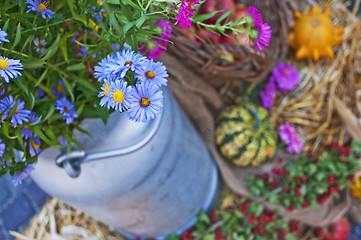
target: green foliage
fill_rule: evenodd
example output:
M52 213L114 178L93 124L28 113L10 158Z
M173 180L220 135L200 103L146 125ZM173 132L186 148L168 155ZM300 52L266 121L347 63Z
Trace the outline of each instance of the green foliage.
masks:
M118 44L122 47L126 42L137 52L139 43L149 43L151 38L159 38L159 30L155 26L155 20L160 19L174 20L178 13L180 0L141 0L137 1L125 0L106 0L101 6L97 0L69 0L47 1L46 8L54 12L51 19L49 16L43 17L40 11L28 10L29 4L22 0L18 1L4 0L0 6L0 28L8 34L6 38L9 42L0 42L0 56L12 59L18 59L23 65L22 76L12 79L7 83L0 78L0 90L4 91L3 97L11 96L25 102L24 108L39 115L41 120L35 123L25 122L15 129L10 121L16 110L15 106L7 117L1 120L0 137L7 147L0 163L0 177L8 171L12 174L19 173L26 167L26 163L35 163L39 154L32 156L29 151L29 146L33 146L34 138L40 137L42 150L51 147L63 147L58 140L60 136L64 137L68 142L67 150L73 144L79 145L72 137L73 129L80 129L79 125L85 118L99 118L106 122L111 112L100 106L98 95L101 85L93 78L94 68L101 59L114 52L111 45ZM229 21L231 11L223 14L214 26L202 23L212 15L192 16L195 24L218 34L224 34L227 30L240 31L243 20ZM65 86L60 86L62 94L74 104L78 116L72 124L67 125L59 111L55 110L54 103L58 98L54 92L54 88L60 79ZM22 130L30 130L33 134L30 139L25 140L22 135ZM44 51L38 51L40 45L36 46L36 40L45 40ZM24 153L22 159L16 159L17 150ZM224 25L219 23L223 20L227 20ZM44 92L44 96L39 96L39 92ZM170 9L170 5L177 7Z
M240 240L257 239L261 240L280 239L290 239L288 240L296 239L296 235L301 232L301 228L296 223L289 224L284 220L280 218L273 212L264 208L262 204L256 202L252 202L248 199L244 197L236 196L233 200L230 205L218 207L208 215L202 211L197 214L198 220L194 227L185 231L181 236L172 235L167 237L167 240L187 239L200 240L208 239L210 240L225 239Z
M353 142L350 147L343 147L335 143L329 144L321 155L316 156L312 153L300 156L297 162L293 162L287 163L281 167L276 166L272 169L272 173L268 173L253 175L248 175L245 179L248 185L248 188L251 194L258 197L267 197L270 203L275 204L280 204L290 209L298 209L310 206L315 209L321 204L325 202L333 193L343 190L351 184L353 177L353 173L359 168L358 159L361 148L359 142Z

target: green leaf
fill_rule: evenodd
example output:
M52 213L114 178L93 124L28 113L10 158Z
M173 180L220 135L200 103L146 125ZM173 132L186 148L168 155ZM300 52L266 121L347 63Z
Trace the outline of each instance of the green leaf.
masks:
M67 90L70 96L72 104L73 102L74 104L75 98L73 92L73 88L70 84L68 80L64 77L62 79L65 87Z
M109 17L110 23L117 31L118 33L122 33L123 32L122 29L119 24L116 18L115 13L111 13Z
M123 2L125 0L120 0L119 3L122 10L122 13L125 15L129 22L133 21L133 17L129 9Z
M233 9L230 9L230 10L220 16L217 20L215 24L216 25L220 24L225 18L230 17L231 14Z
M42 82L45 78L47 75L49 69L47 67L45 70L41 75L35 85L35 87L42 83Z
M79 71L84 70L86 69L86 65L85 67L84 63L80 63L72 65L71 65L65 68L65 71Z
M9 25L9 23L10 19L8 19L5 23L2 30L6 32Z
M193 18L193 21L196 22L203 22L208 19L212 18L214 16L219 12L221 11L216 11L206 14L200 14Z
M15 39L12 45L12 48L16 47L19 42L20 42L21 36L21 27L20 23L18 23L16 33Z
M143 25L146 20L146 15L142 15L140 18L135 21L135 24L138 29L140 29L142 25Z
M47 111L47 115L45 117L43 121L45 122L50 116L52 116L55 110L55 106L52 104L51 103L49 110Z
M22 62L24 70L25 69L29 69L42 68L45 62L44 60L36 60L38 61L33 61L25 62L27 61Z
M135 26L135 22L130 22L126 24L123 28L123 34L125 35L131 28Z
M39 126L34 126L33 130L35 134L37 134L42 140L48 144L54 146L52 145L57 145L57 142L55 143L50 140L43 132L40 128Z
M67 40L66 36L65 36L61 38L59 45L59 47L64 57L64 60L67 62L69 62L68 56L67 45Z

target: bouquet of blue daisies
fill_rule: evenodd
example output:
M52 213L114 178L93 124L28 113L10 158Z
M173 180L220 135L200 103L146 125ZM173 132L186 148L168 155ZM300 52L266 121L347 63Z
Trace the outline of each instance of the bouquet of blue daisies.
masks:
M167 85L167 70L163 64L154 60L165 51L170 41L172 28L176 25L188 29L192 23L215 33L224 35L230 31L237 33L243 32L258 37L257 47L268 44L270 36L265 36L265 32L259 23L262 19L257 9L252 9L247 16L236 21L230 21L230 10L221 16L222 24L206 24L202 22L210 18L215 14L197 15L197 10L205 0L87 0L3 0L0 8L0 176L9 173L15 175L14 183L18 184L34 167L33 165L44 149L51 147L66 148L69 152L73 143L81 149L81 145L73 138L73 130L86 131L78 126L85 118L99 118L106 122L110 114L114 111L124 112L131 120L142 122L153 120L162 110L163 98L161 87ZM254 25L258 32L248 26Z

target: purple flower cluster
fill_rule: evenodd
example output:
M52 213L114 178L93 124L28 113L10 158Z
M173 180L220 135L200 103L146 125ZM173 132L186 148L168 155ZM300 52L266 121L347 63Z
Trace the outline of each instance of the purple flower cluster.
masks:
M179 26L188 28L191 27L192 19L191 21L190 16L193 16L197 9L194 6L194 4L199 4L199 1L197 0L182 0L182 1L174 6L169 6L172 8L174 8L180 5L180 7L178 11L178 15L174 17L177 19L176 23L173 25L177 25L178 24Z
M139 52L146 55L149 59L155 59L159 57L162 53L164 53L168 45L168 40L169 40L171 36L172 26L171 26L169 21L165 20L155 20L156 29L157 30L155 31L160 33L158 34L161 39L155 38L148 39L148 42L146 43L139 44Z
M288 123L287 123L280 126L280 130L279 133L281 140L288 144L287 151L291 153L299 153L301 152L303 148L303 144L298 135L296 131L294 126Z
M254 7L253 6L249 6L248 11L249 16L252 18L252 26L255 27L253 34L250 34L250 36L254 41L253 45L256 49L261 50L265 49L264 48L264 47L269 46L270 41L271 41L272 34L272 30L269 24L263 22L262 17L258 10Z
M266 85L265 89L261 92L262 104L264 108L272 108L273 104L273 101L277 91L276 86L276 82L279 89L284 92L293 90L300 82L300 75L298 71L294 66L288 65L284 63L280 63L277 67L273 69L272 75L270 76L269 81Z
M99 66L95 66L95 77L100 81L104 81L98 97L102 97L100 105L121 112L127 111L129 119L139 122L145 122L154 119L161 111L163 107L163 96L159 88L163 86L167 85L167 80L168 74L164 65L160 62L155 62L144 57L139 54L129 50L124 49L112 56L108 56L100 61Z
M22 183L22 180L27 177L30 173L30 172L34 170L34 166L32 164L28 164L24 170L20 173L15 176L12 182L14 185L15 186L16 186Z

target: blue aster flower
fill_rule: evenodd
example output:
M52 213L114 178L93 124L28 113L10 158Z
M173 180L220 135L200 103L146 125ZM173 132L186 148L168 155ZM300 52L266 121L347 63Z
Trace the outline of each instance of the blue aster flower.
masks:
M79 57L85 57L89 55L88 47L85 47L81 46L80 52L76 55Z
M34 170L34 166L32 164L28 164L24 170L20 173L15 176L12 182L14 185L15 186L16 186L22 183L22 180L26 178L30 173L30 172Z
M38 54L42 54L46 49L46 47L45 47L47 43L47 41L43 39L40 39L36 37L36 38L33 39L33 42L35 46L35 50Z
M114 57L110 55L106 56L108 57L102 59L98 64L99 64L99 66L95 66L94 69L95 72L94 75L98 80L100 82L109 78L112 74L112 73L109 66L110 66L110 64L114 62Z
M158 86L164 85L165 86L167 85L167 81L166 77L168 77L169 76L163 63L159 62L155 62L152 60L148 60L144 65L142 68L136 69L135 74L135 78L139 79L140 81L145 82L145 81L150 82Z
M108 93L109 97L107 104L108 105L113 108L117 111L121 112L128 109L133 98L131 92L132 92L132 88L131 86L127 86L127 82L122 79L110 83L110 93Z
M147 61L145 57L133 51L125 49L124 48L121 52L117 52L115 57L114 58L114 62L109 63L109 67L112 73L118 75L122 78L124 77L129 69L133 71L134 71L139 68L143 67L144 62Z
M16 70L23 70L23 66L20 62L20 60L14 59L10 59L0 56L0 75L4 78L5 82L9 83L9 79L18 78L16 77L21 76L21 73L18 71Z
M30 139L31 139L33 133L32 130L31 130L24 128L21 131L22 136L25 140ZM32 112L29 117L29 121L33 123L37 122L37 124L35 125L38 125L41 121L41 119L38 123L39 116L34 112ZM34 137L37 137L37 134L34 134Z
M53 18L53 16L51 16L55 13L53 12L49 9L48 10L48 5L46 1L36 0L28 0L25 2L31 5L28 5L29 10L28 8L27 14L30 11L35 11L40 12L42 17L43 17L45 20L47 15L49 18Z
M60 136L58 139L59 143L63 145L63 146L67 146L68 142L63 136Z
M111 88L110 82L107 80L105 80L105 81L101 87L101 91L102 90L98 95L98 97L103 97L100 102L100 106L106 106L109 110L110 108L110 102L112 101L110 96Z
M40 88L36 88L34 93L34 97L36 101L39 97L43 97L44 95L44 90Z
M41 142L39 137L37 136L35 137L34 137L32 142L29 146L29 152L31 156L35 156L35 155L40 153L41 151L41 147L40 149ZM27 142L25 142L25 147L27 146Z
M2 157L5 151L5 146L6 148L5 143L2 142L2 139L0 139L0 157Z
M10 41L5 38L8 34L4 31L1 30L1 27L0 30L0 43L3 42L8 42Z
M66 124L70 124L75 120L73 119L79 117L77 116L75 108L73 104L64 96L65 97L63 97L55 102L55 109L60 111L61 114L63 114L63 120L66 120Z
M152 83L148 82L142 82L136 85L132 92L133 96L133 99L130 105L130 109L127 112L128 118L137 122L146 122L153 119L162 111L163 107L163 96L161 91L159 91L159 87Z
M120 47L120 44L117 43L112 45L112 49L116 51L119 51Z
M63 95L64 90L65 86L62 80L59 79L57 84L54 85L51 91L57 98L61 98Z
M11 121L10 121L13 125L14 129L15 127L16 129L17 125L22 125L23 121L28 122L29 115L31 114L31 110L24 109L24 106L25 102L18 99L19 100L14 101L12 96L10 94L9 97L7 97L3 98L0 102L0 111L4 113L1 120L5 120L9 114L12 108L17 104L17 108L14 113L11 117Z

